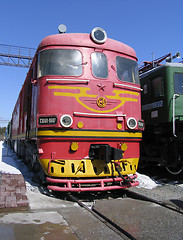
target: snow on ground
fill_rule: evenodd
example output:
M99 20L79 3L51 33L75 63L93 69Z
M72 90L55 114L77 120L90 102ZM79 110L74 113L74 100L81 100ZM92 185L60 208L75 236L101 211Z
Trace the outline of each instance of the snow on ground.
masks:
M18 158L14 152L9 148L7 152L7 145L1 141L0 142L0 172L4 173L17 174L21 174L24 176L26 184L27 190L33 191L36 192L38 191L36 186L34 185L36 184L32 182L33 173L29 171L25 164L23 163L21 159L18 159ZM137 180L139 181L139 185L138 188L152 189L158 186L152 179L145 175L138 173L137 174Z
M19 170L16 162L15 161L14 157L15 157L13 152L9 148L7 151L7 147L5 143L2 142L4 141L0 141L0 172L4 173L17 174L21 174Z
M0 141L0 172L10 174L22 174L25 180L27 190L29 191L38 192L38 188L36 184L32 181L33 174L22 161L22 160L17 157L17 156L9 146L7 149L7 145L2 141Z
M138 188L140 188L151 189L155 188L159 185L155 182L149 177L145 175L138 173L137 174L137 181L139 181L139 186L136 187Z

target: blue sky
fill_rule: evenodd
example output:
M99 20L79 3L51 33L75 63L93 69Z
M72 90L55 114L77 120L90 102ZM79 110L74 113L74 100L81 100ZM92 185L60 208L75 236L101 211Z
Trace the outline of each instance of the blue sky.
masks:
M63 0L33 0L29 1L21 0L2 0L0 7L1 11L0 18L0 44L6 44L33 48L37 48L40 40L49 35L58 33L57 29L58 25L62 23L67 26L67 32L77 32L90 33L94 27L99 26L105 29L109 38L115 39L129 45L134 48L140 63L145 60L149 61L152 60L152 54L154 51L154 57L157 58L170 52L173 54L178 51L183 55L183 33L182 29L183 15L183 0L156 0L152 1L142 0ZM28 69L14 67L0 66L0 79L1 83L0 92L0 118L10 119L15 104L20 90L26 76ZM0 123L0 126L5 126L5 123Z

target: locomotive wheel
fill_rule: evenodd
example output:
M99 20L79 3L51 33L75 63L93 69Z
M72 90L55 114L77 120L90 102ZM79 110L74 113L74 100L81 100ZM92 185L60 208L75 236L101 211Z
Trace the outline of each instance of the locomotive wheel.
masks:
M169 173L173 175L177 175L181 173L182 171L183 173L183 166L180 164L178 164L175 166L170 167L172 166L166 166L166 169ZM181 160L181 156L179 153L178 159L179 163Z
M177 175L181 173L182 171L183 173L183 166L179 165L176 167L166 167L166 170L173 175Z

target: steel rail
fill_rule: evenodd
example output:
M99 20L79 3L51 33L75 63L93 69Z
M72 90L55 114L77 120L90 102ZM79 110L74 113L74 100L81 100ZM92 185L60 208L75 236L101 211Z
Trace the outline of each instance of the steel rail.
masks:
M112 221L101 213L96 210L93 208L89 209L91 208L88 207L82 202L74 196L71 194L67 194L68 199L73 200L71 201L77 202L79 206L83 207L85 209L93 215L99 220L103 223L109 228L119 235L120 237L124 237L125 236L132 240L137 240L132 235L123 229Z
M146 196L139 193L134 192L130 190L125 190L127 189L123 190L126 192L126 196L131 198L145 201L151 202L161 206L169 209L176 212L183 214L183 209L181 210L182 209L177 209L174 207L170 205L163 202L164 201L159 201L152 198Z

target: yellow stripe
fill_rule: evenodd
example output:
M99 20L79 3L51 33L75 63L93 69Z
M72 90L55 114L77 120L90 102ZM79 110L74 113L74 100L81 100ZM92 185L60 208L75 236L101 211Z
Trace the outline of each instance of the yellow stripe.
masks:
M51 85L53 86L48 86L48 89L59 90L67 90L65 89L72 90L77 90L80 92L61 92L63 91L55 92L54 90L54 94L55 96L74 97L78 103L82 105L85 108L93 112L102 113L107 113L112 112L118 109L122 106L127 102L129 101L132 102L138 102L138 98L129 97L125 97L124 94L126 94L133 95L138 97L139 95L139 93L131 91L123 90L113 90L112 95L106 95L106 98L109 99L119 100L120 102L117 106L111 109L101 111L101 110L94 109L90 107L79 98L87 97L88 98L93 98L94 101L98 101L97 100L98 95L89 94L86 92L91 90L90 88L82 87L75 87L63 86Z
M138 132L123 132L115 131L117 132L111 131L81 131L63 130L40 130L39 132L38 130L37 136L45 136L67 137L102 137L117 138L121 137L136 138L142 138L142 133Z

